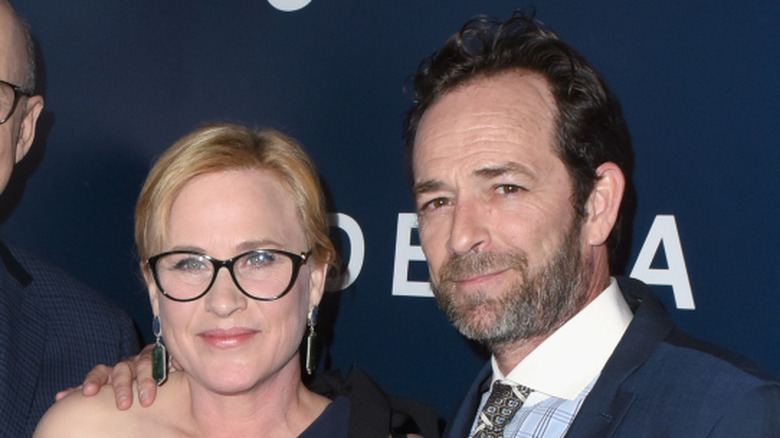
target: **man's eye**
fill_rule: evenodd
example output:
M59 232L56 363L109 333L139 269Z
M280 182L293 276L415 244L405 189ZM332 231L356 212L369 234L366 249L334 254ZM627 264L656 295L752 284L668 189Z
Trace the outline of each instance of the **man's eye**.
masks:
M447 198L436 198L426 202L422 205L420 209L421 211L430 210L434 210L451 204L451 201Z
M496 190L498 193L505 194L510 194L517 193L524 190L524 188L520 186L512 184L504 184L496 186Z

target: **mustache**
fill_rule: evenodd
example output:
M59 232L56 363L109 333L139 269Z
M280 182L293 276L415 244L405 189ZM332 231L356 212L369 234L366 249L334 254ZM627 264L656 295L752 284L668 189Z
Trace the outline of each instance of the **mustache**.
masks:
M528 259L524 254L509 252L505 253L483 252L475 253L471 252L463 255L450 255L443 264L440 270L440 283L446 283L455 282L465 278L499 270L512 269L522 273L527 271Z

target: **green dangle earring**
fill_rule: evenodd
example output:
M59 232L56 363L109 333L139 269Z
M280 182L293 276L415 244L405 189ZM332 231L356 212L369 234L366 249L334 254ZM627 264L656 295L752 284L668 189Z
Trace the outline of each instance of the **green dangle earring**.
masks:
M166 380L168 368L168 361L166 348L162 342L161 324L159 316L155 315L153 319L153 332L156 339L155 343L152 349L152 375L158 386Z

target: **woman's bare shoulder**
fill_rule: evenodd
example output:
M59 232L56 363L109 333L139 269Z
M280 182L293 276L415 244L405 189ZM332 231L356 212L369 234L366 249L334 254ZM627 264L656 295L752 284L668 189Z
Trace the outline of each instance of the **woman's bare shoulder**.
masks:
M159 387L156 400L150 407L144 407L136 402L129 409L121 411L116 407L113 389L109 386L103 387L96 395L88 397L82 395L80 391L74 391L53 405L46 413L37 426L34 438L66 438L77 437L81 438L104 437L109 434L114 438L160 436L182 436L181 431L187 427L187 417L181 400L187 397L186 383L183 373L173 373L163 386Z
M83 396L80 391L74 391L50 407L38 424L34 434L34 438L60 437L64 438L73 437L82 437L86 438L104 436L110 429L112 437L120 437L122 428L116 427L126 421L132 421L133 414L132 409L128 411L120 411L116 408L113 391L110 386L101 389L95 396Z

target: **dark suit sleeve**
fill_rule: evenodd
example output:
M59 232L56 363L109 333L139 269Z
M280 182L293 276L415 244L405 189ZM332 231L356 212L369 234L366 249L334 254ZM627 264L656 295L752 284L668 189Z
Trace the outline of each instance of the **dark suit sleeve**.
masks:
M136 353L139 347L136 330L130 317L100 293L94 291L63 271L41 260L31 253L0 239L0 289L3 295L0 304L0 436L30 436L40 417L53 402L56 391L79 384L90 369L100 363L111 364Z
M139 335L131 318L125 313L120 311L119 313L121 320L117 322L119 329L119 359L122 360L135 355L140 351Z
M751 389L733 403L727 410L727 414L720 419L708 436L712 438L748 437L780 437L780 384L768 383Z

